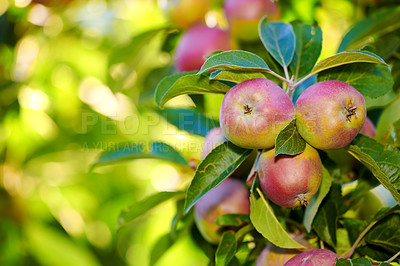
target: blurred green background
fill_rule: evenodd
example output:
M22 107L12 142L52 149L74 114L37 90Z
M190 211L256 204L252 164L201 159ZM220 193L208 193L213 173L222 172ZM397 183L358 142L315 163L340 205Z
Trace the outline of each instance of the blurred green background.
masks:
M160 78L171 72L172 54L180 31L171 24L160 6L165 5L165 0L91 0L0 0L0 191L0 265L148 265L151 249L157 239L169 231L176 207L172 202L163 204L122 230L118 230L118 214L133 203L157 191L169 191L185 188L193 175L192 169L183 169L171 163L155 159L137 159L115 164L90 168L101 152L113 149L120 142L146 143L151 140L159 140L170 144L183 154L187 161L200 159L203 138L182 132L164 120L156 110L152 92ZM365 8L374 3L366 1L334 0L283 1L279 2L282 12L282 21L288 22L297 19L307 23L318 23L324 32L324 46L321 58L335 53L342 37L354 22L364 17ZM205 265L209 260L188 236L181 239L159 260L157 265ZM206 96L202 108L210 117L218 118L220 96ZM210 24L226 25L221 14L222 0L214 1L206 21ZM194 107L193 100L186 95L167 103L171 107Z

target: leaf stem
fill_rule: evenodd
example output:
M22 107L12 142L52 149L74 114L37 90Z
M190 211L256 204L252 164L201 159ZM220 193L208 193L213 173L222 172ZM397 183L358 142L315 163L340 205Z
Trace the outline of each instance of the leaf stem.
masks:
M363 231L359 236L355 242L354 243L351 249L345 253L340 256L346 259L349 259L351 257L359 243L366 234L378 221L378 220L371 222Z
M258 169L258 163L260 156L262 152L262 149L258 150L257 156L255 160L251 170L246 181L246 184L249 185L251 184L255 176L255 174Z
M315 74L315 73L312 72L310 73L299 80L293 85L293 89L294 89L298 86L303 82Z
M396 260L396 256L397 258L400 254L400 251L397 253L388 260L386 262L390 264L395 258Z

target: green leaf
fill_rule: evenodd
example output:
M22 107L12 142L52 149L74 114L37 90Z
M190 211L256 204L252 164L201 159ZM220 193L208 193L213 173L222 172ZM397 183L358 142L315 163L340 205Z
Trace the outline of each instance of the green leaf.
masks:
M188 165L188 162L183 158L181 154L168 144L161 142L154 142L147 145L132 143L120 143L115 147L108 151L103 152L100 156L97 161L92 167L102 164L108 164L128 160L142 158L149 158L160 159L165 160L183 165Z
M388 189L398 204L400 204L400 195L399 191L400 187L400 151L396 149L384 149L384 146L376 141L366 136L360 134L353 146L352 144L345 148L349 153L368 168L386 189Z
M319 188L316 194L311 198L309 206L306 208L304 216L303 223L308 233L309 232L311 231L311 226L313 222L315 216L322 201L328 193L330 189L332 183L332 179L329 173L326 169L327 168L323 167L322 172L321 183Z
M258 78L264 78L269 79L275 82L275 83L279 83L281 81L274 76L266 72L247 71L235 70L223 70L221 71L216 71L212 73L211 72L210 78L228 81L236 83L240 83L247 80Z
M156 88L155 95L155 100L159 107L162 108L166 102L175 97L180 95L187 94L208 94L206 93L222 94L226 93L231 87L219 81L214 80L210 80L208 76L196 74L192 74L190 73L181 73L166 77L160 81Z
M341 259L336 259L336 261L335 265L338 266L372 266L372 265L371 261L366 258L362 258L352 259L354 260L339 258Z
M253 53L241 50L236 50L232 51L228 51L222 52L208 58L200 69L199 73L203 73L203 72L215 69L220 69L245 70L252 70L265 71L269 72L270 70L268 66L262 58L257 55Z
M365 64L353 63L347 65L336 67L322 72L318 74L318 81L329 80L339 80L347 83L351 85L361 93L365 96L376 98L384 95L392 89L394 82L389 69L385 66L380 64Z
M400 7L387 9L376 14L368 17L358 22L353 26L351 30L347 32L345 36L344 36L340 45L338 51L342 51L350 49L361 49L366 44L368 39L373 35L375 40L380 36L387 34L389 32L397 30L400 26L400 22L399 18L400 14Z
M267 50L281 66L286 67L290 64L293 58L296 44L295 36L292 25L287 23L279 22L268 22L268 18L264 17L260 22L259 27L259 34L263 44Z
M299 78L303 77L309 73L312 69L317 61L321 52L322 46L322 32L319 26L315 27L311 25L308 25L300 23L293 23L293 28L296 38L296 42L295 51L294 55L293 60L290 65L290 68L294 76L295 81Z
M229 142L225 142L216 147L205 157L196 170L195 175L186 193L185 206L185 213L187 213L194 204L203 196L212 189L218 185L233 173L237 168L250 154L252 150L241 148Z
M295 124L295 120L292 120L278 135L276 138L275 143L275 156L279 155L280 154L295 155L299 154L303 152L306 146L306 142L304 140L300 135L297 130Z
M397 253L400 249L400 226L399 228L400 220L400 213L392 213L392 214L379 221L370 231L366 234L364 239L366 243L377 246L379 246L388 251L393 253Z
M170 192L161 192L154 194L143 200L137 202L132 205L122 212L121 213L119 219L119 226L121 227L125 226L130 222L142 215L146 213L146 212L162 203L175 197L181 196L185 195L183 191Z
M312 69L310 75L315 74L328 69L340 66L353 63L373 63L386 65L388 67L384 60L374 54L370 52L364 51L346 51L344 52L338 53L332 56L322 60Z
M312 224L314 229L317 233L320 238L327 243L333 247L336 247L336 241L337 237L336 235L338 215L339 215L339 209L342 201L341 190L340 185L334 183L331 187L329 192L322 202L315 216L314 220Z
M225 214L219 216L216 221L216 224L223 226L240 226L244 224L245 223L250 223L250 219L249 215L239 214Z
M264 197L261 191L257 187L257 191L260 197L257 200L253 192L250 197L250 218L255 229L264 236L264 237L275 245L282 248L306 248L294 240L288 234L284 229L274 214L273 210Z
M183 109L181 108L177 109L169 108L165 108L157 111L166 121L176 126L178 129L187 131L188 133L195 134L201 136L206 136L209 130L215 127L219 127L219 122L213 119L207 117L202 113L194 109Z
M222 238L218 246L215 256L216 266L223 266L228 265L229 261L233 258L236 252L237 246L237 244L235 236L233 233L228 231L223 233Z

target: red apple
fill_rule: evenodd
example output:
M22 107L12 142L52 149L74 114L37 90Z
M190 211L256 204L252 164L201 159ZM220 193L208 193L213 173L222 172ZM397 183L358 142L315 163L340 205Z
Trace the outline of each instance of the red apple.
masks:
M280 14L279 8L275 0L225 0L223 6L225 16L228 21L233 36L239 39L244 40L254 40L258 39L258 25L261 18L268 15L269 20L276 20L279 18Z
M162 7L171 21L176 25L181 28L186 29L192 25L198 22L202 22L209 8L210 4L210 0L166 0L164 5Z
M309 204L307 203L317 191L321 182L322 168L322 164L318 152L307 143L305 150L300 154L294 156L286 155L282 155L274 156L275 149L268 150L262 153L259 159L258 166L258 174L261 187L267 197L276 204L285 207L292 207Z
M287 94L276 84L269 80L260 78L245 81L234 86L225 95L221 105L220 114L220 124L225 137L234 144L241 147L251 149L266 149L274 146L276 137L279 133L294 117L294 106Z
M201 198L195 205L195 221L198 228L203 237L210 243L218 243L222 235L221 226L217 225L216 221L218 217L224 214L250 214L249 191L242 182L236 179L228 178Z
M316 249L308 251L307 251L295 256L285 263L284 266L322 266L320 265L327 266L334 266L336 262L336 257L337 259L341 258L340 256L329 250L325 249Z
M366 115L365 101L362 95L350 85L341 81L330 80L320 82L313 85L308 88L301 94L296 103L296 125L299 133L307 142L316 148L324 150L337 149L347 146L354 138L358 134L364 123Z
M175 66L178 72L199 70L205 61L205 57L215 51L220 50L225 51L231 49L231 42L229 33L219 28L210 28L204 25L198 25L185 32L179 41L174 54L174 60Z

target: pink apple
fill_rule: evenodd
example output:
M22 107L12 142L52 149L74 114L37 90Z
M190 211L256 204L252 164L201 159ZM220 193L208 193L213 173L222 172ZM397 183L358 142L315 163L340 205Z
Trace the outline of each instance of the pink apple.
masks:
M201 198L195 205L195 221L198 228L203 237L210 243L218 243L223 232L220 232L221 227L215 223L218 217L224 214L250 214L249 191L241 181L233 178L228 178Z
M322 169L322 164L318 152L307 143L305 150L300 154L294 156L288 155L282 155L274 156L274 149L262 152L258 164L258 174L261 187L266 196L273 202L278 205L285 207L293 207L303 205L307 205L309 201L318 190L321 181Z
M324 150L343 148L349 144L359 132L364 124L366 115L366 110L364 98L358 91L348 84L341 81L330 80L320 82L313 85L308 88L301 94L296 103L296 125L299 133L307 142L316 148Z
M230 141L236 145L244 148L253 149L266 149L274 146L276 137L279 133L294 117L294 106L290 99L283 89L273 82L267 79L258 78L245 81L236 85L229 90L224 97L220 111L220 123L224 136Z
M208 10L210 5L211 0L166 0L164 5L162 7L171 21L176 25L181 28L186 29L192 25L203 21Z
M334 266L336 262L336 259L342 258L340 256L329 250L325 249L315 249L313 250L307 251L295 256L285 263L284 266L322 266L320 265L327 266Z
M179 41L174 54L174 60L175 66L178 72L199 70L205 61L205 57L215 51L221 50L224 51L231 49L231 43L230 36L228 32L219 28L211 28L204 25L198 25L185 32Z

